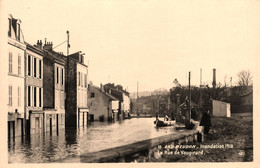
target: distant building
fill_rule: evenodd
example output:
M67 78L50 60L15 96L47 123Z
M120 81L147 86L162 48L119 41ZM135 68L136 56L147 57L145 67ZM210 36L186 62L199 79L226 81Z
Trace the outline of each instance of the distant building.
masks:
M231 117L230 103L228 103L221 101L216 100L212 100L212 104L213 114L214 117Z
M43 102L43 50L26 43L26 53L25 57L26 61L25 65L26 65L25 92L26 111L25 115L26 123L26 134L32 134L44 132L44 123Z
M9 60L8 65L8 77L7 75L8 83L8 88L1 88L4 89L8 89L8 98L7 96L8 102L8 138L24 135L24 114L25 110L24 95L24 86L25 81L24 68L24 58L26 46L24 42L24 38L21 29L21 20L13 18L11 14L9 14L8 19L9 23L8 26L8 56Z
M88 118L88 113L89 111L87 103L87 91L88 84L87 80L88 72L88 67L84 62L84 54L80 52L76 52L76 53L70 55L66 57L65 56L66 64L66 92L67 96L66 101L66 126L69 127L76 127L87 126Z
M109 84L111 83L104 85L104 90L111 95L119 100L119 106L117 116L116 118L119 119L123 119L127 116L129 115L130 111L130 101L129 92L128 92L125 90L122 89L124 88L120 85L115 86L114 84Z
M253 106L253 90L251 90L245 93L240 95L240 104L242 105L246 105Z
M45 40L45 43L43 47L44 52L43 61L43 74L44 78L43 83L43 101L45 128L45 132L50 132L65 128L65 100L66 96L65 91L65 66L66 62L61 58L62 56L61 54L57 53L52 50L52 43L46 42ZM36 45L41 48L41 42Z
M114 119L117 115L119 104L119 103L118 99L117 99L105 91L102 84L98 87L93 85L89 85L88 88L88 101L89 113L89 117L90 121L106 120L110 121Z

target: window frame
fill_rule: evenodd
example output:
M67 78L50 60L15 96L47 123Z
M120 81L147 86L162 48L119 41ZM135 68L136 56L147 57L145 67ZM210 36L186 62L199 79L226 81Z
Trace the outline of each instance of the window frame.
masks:
M13 56L12 52L9 52L9 71L8 71L11 75L13 72L13 65L12 67L13 63Z
M21 76L21 55L19 53L18 58L18 75Z

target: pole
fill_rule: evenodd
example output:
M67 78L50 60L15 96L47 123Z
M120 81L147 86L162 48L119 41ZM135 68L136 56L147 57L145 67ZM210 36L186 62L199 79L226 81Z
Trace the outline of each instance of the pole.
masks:
M189 91L188 106L188 110L186 114L186 119L185 126L188 127L190 126L190 122L191 112L191 94L190 79L191 73L189 70Z
M67 57L69 54L69 50L70 46L69 41L69 31L67 31Z
M138 114L138 80L137 82L137 116Z

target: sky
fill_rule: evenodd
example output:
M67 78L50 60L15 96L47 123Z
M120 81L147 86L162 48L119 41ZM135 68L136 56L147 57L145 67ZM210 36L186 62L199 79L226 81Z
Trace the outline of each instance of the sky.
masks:
M151 91L160 88L170 89L175 78L183 85L188 85L188 73L191 72L191 84L199 86L200 82L200 69L202 69L202 83L211 83L213 76L213 68L216 68L217 81L223 84L225 80L229 83L231 76L233 86L238 81L237 73L243 70L249 70L253 73L256 73L258 49L259 49L259 26L258 21L260 1L236 0L199 0L195 1L187 0L166 0L162 1L148 0L133 0L129 1L115 0L76 0L72 1L60 0L18 0L9 0L6 11L22 21L21 27L24 35L25 41L33 45L39 40L53 42L54 47L58 45L67 39L66 31L70 31L70 54L81 50L85 55L85 63L89 65L89 80L98 86L109 82L121 85L131 92L135 92L139 82L139 91ZM66 53L66 43L54 49L56 51Z

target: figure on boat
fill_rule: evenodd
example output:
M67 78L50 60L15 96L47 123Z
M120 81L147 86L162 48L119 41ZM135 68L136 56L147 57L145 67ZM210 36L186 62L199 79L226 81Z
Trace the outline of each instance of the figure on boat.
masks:
M176 121L174 120L170 120L170 119L165 113L164 117L164 121L159 120L159 116L157 112L156 115L156 121L155 119L154 124L158 127L172 126L175 125Z

